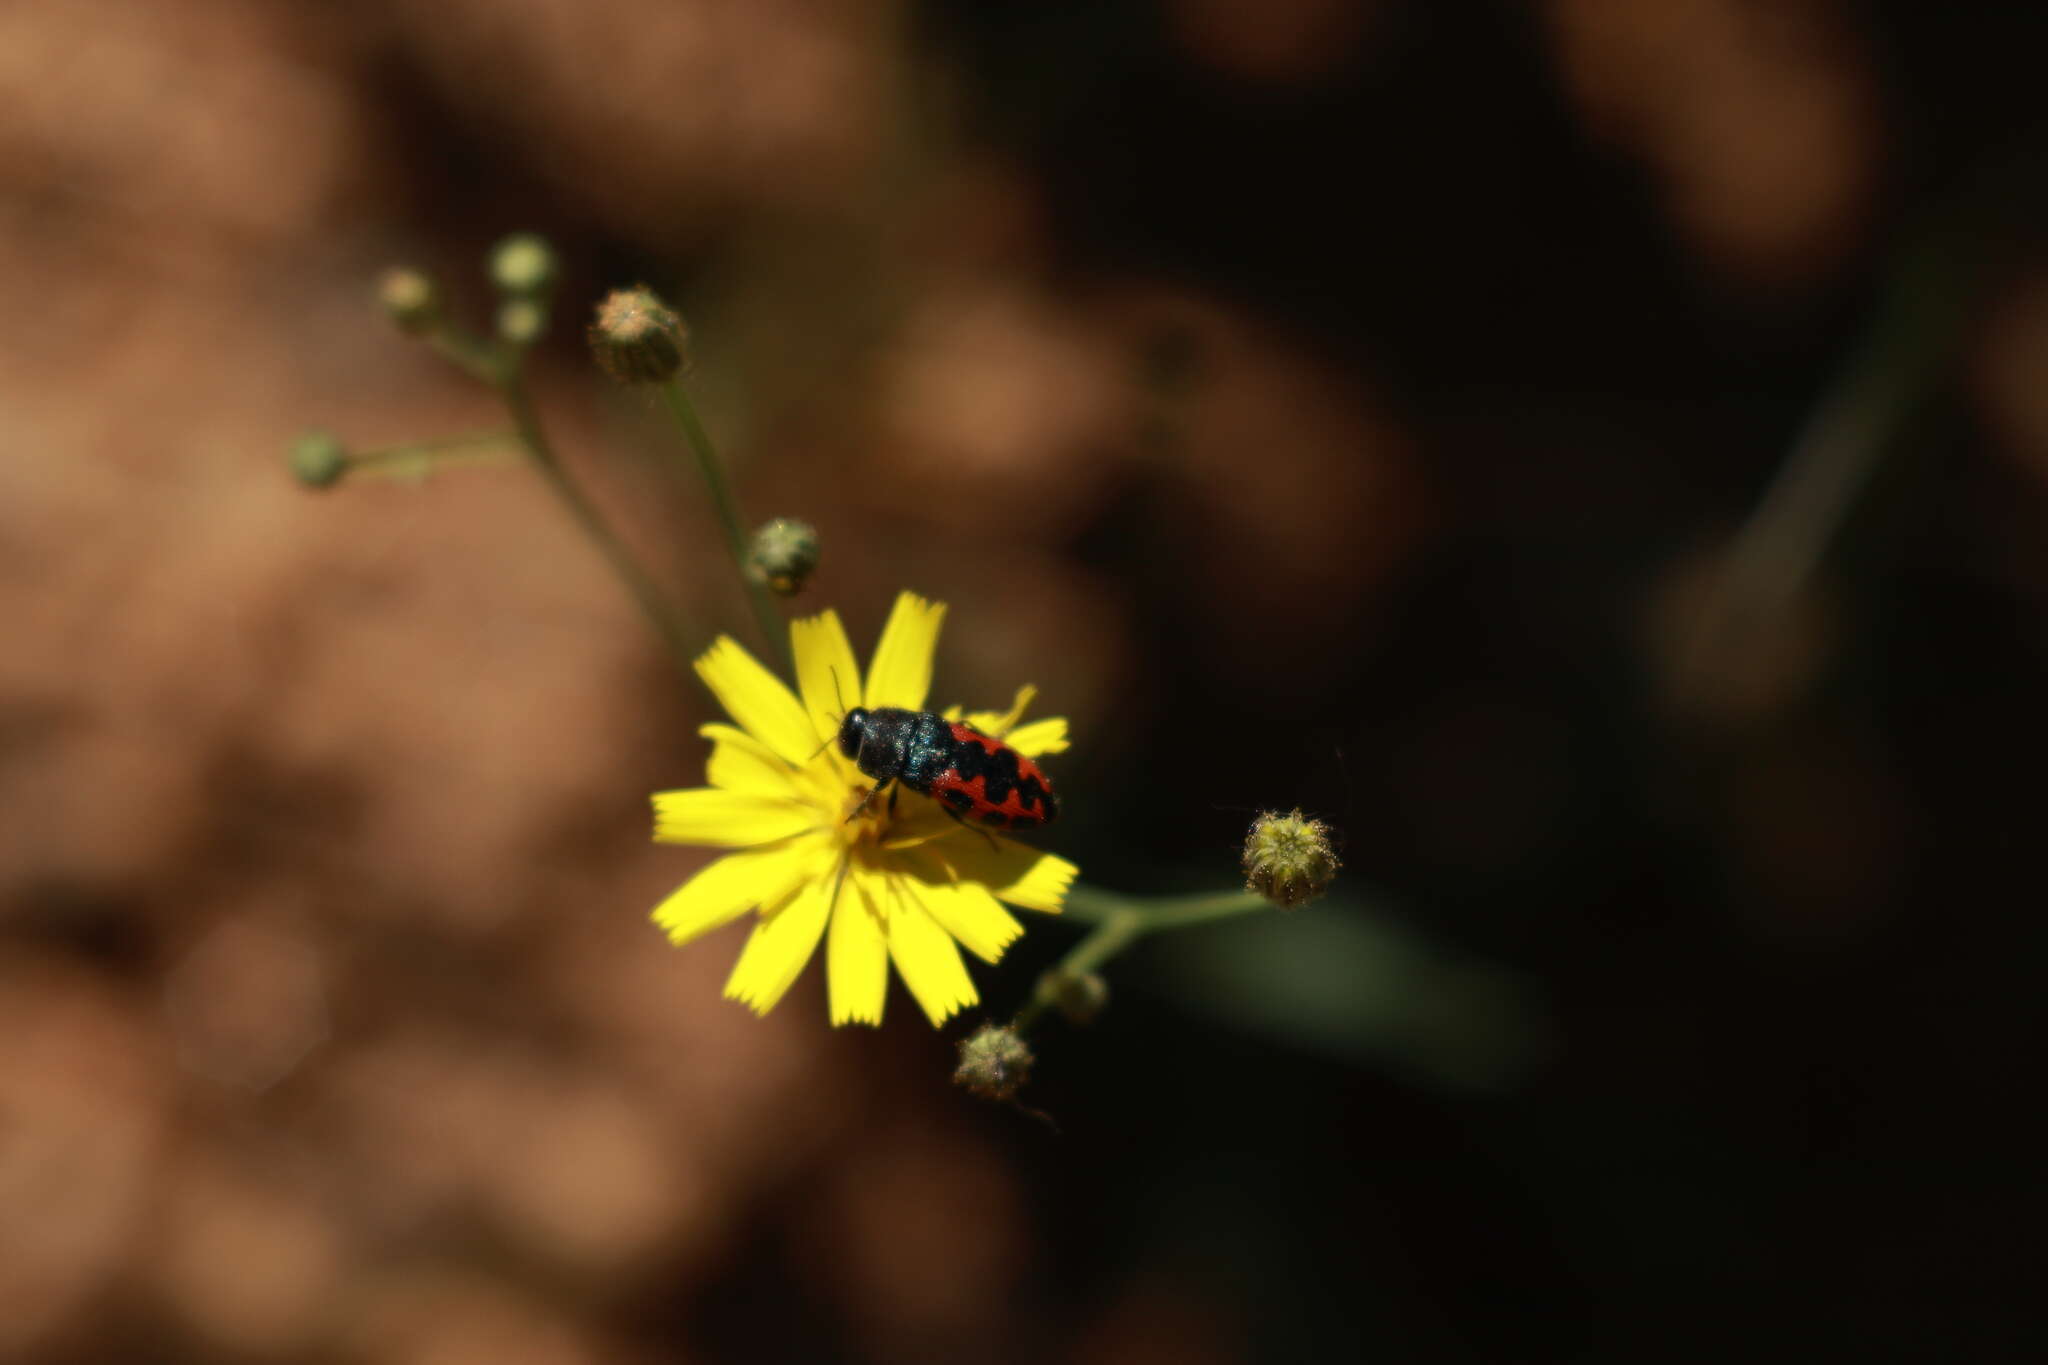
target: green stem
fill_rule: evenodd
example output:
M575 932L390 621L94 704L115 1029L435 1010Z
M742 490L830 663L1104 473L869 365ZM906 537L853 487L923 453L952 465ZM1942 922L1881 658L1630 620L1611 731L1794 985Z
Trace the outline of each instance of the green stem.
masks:
M687 673L691 672L694 653L691 644L694 633L602 516L600 511L557 458L539 422L518 369L508 366L495 379L515 425L517 437L548 486L625 585L675 661Z
M1060 978L1078 976L1095 971L1145 936L1235 917L1272 907L1270 903L1257 893L1245 890L1161 898L1134 898L1078 884L1067 892L1066 916L1093 925L1091 931L1040 979L1040 987L1014 1018L1012 1027L1021 1032L1029 1028L1041 1015L1056 992L1049 985Z
M486 459L493 453L487 447L498 446L512 448L520 445L517 433L503 430L407 443L351 454L351 468L370 473L389 467L403 468L419 462L446 464L457 458Z
M1728 575L1732 593L1754 610L1775 607L1802 587L1872 477L1892 437L1929 390L1950 347L1962 312L1956 269L1925 248L1907 259L1896 273L1876 325L1855 352L1805 428L1733 545Z
M445 322L422 337L428 346L454 366L482 383L495 387L503 387L512 373L513 364L499 349L488 342L459 330Z
M1702 665L1723 654L1746 649L1756 633L1794 602L1841 533L1899 432L1936 383L1967 315L1979 269L1965 211L1958 211L1955 222L1927 231L1894 269L1873 327L1837 376L1729 548L1715 595L1695 626L1680 662L1683 671L1711 676Z
M730 553L759 626L770 649L792 664L788 634L767 588L749 571L746 532L736 501L715 448L679 380L672 379L660 387L667 406L696 457L702 475L710 491Z

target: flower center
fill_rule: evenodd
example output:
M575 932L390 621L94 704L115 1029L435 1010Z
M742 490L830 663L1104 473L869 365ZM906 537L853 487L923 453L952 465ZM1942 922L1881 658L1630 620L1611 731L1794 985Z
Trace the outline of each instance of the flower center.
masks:
M850 787L842 810L840 828L842 840L850 846L863 843L879 844L885 836L892 817L892 808L897 794L892 790L877 795L871 784L855 783Z
M957 827L948 823L942 828L928 828L918 833L912 818L920 798L906 794L895 784L876 795L873 785L857 781L850 784L840 812L838 828L843 845L865 855L879 858L913 847L941 840L957 832Z

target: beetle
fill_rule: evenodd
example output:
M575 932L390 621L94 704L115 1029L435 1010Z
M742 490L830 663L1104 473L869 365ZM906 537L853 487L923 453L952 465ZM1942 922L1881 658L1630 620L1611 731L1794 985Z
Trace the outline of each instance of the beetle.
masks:
M869 801L893 781L935 800L958 821L972 821L992 829L1020 829L1040 827L1057 818L1058 805L1049 779L1030 758L961 721L950 721L937 712L855 707L845 713L837 737L840 752L877 783Z

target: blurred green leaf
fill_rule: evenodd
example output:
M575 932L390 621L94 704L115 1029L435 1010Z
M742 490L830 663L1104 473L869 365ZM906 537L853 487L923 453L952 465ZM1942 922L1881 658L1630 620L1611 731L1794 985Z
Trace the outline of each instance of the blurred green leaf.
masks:
M1356 901L1334 897L1292 914L1260 917L1159 939L1145 952L1155 983L1187 1008L1278 1042L1346 1060L1392 1067L1434 1084L1468 1090L1508 1090L1527 1078L1551 1050L1552 1029L1531 984L1511 970L1457 955Z

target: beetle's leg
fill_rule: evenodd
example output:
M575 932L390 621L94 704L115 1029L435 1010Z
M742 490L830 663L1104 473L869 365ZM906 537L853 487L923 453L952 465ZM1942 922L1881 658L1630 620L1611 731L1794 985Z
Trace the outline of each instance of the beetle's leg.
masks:
M869 790L844 822L849 823L865 814L876 798L884 790L892 787L893 779L884 779ZM893 813L895 794L891 789L890 796L890 808Z
M979 834L988 840L992 851L999 851L999 846L993 834L986 828L978 824L971 824L947 803L942 801L937 803L947 816L966 829Z

